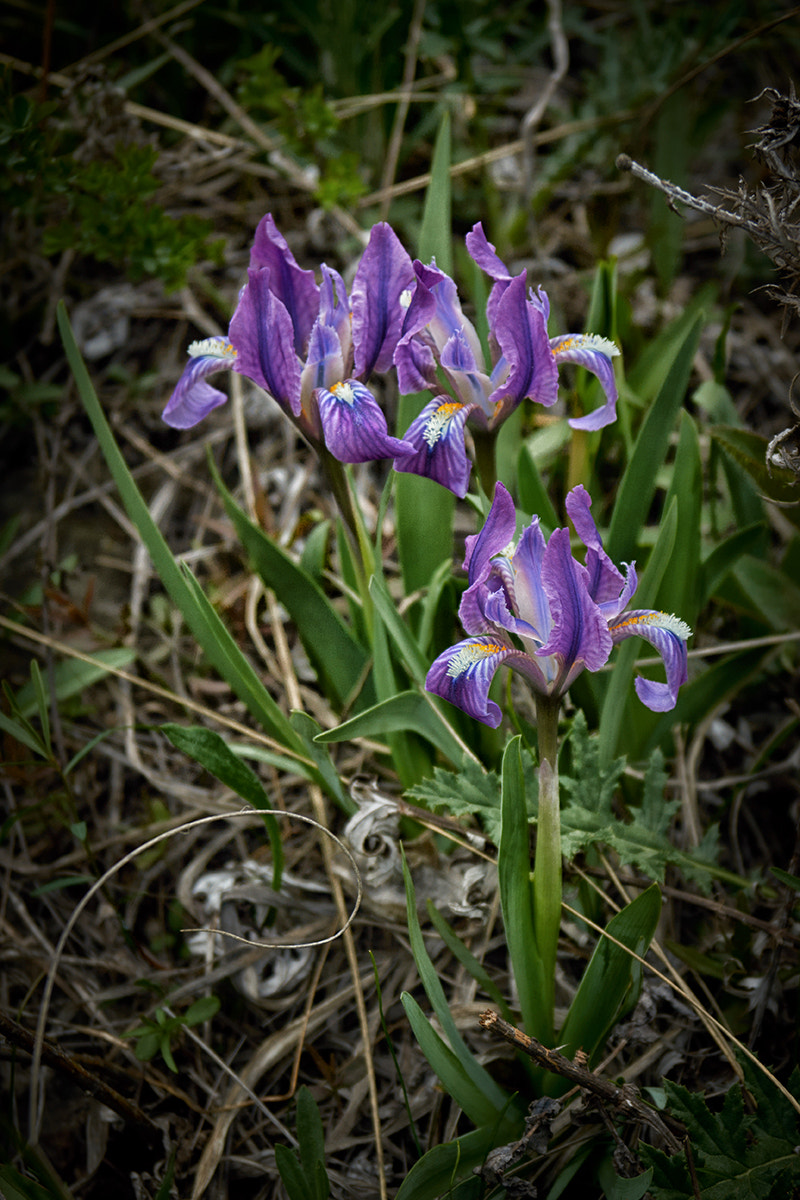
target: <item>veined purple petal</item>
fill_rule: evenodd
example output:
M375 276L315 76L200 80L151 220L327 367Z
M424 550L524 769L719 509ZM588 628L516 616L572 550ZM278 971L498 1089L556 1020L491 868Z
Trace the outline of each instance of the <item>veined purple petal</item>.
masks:
M162 414L162 418L167 425L179 429L191 428L217 407L226 402L228 395L205 382L206 376L220 370L240 369L235 350L227 338L215 337L192 343L188 350L191 356Z
M464 443L464 427L472 407L442 395L431 400L413 422L404 435L404 442L410 443L414 450L398 455L393 464L396 471L415 473L435 480L461 498L466 495L471 466Z
M566 510L579 536L587 548L586 566L589 577L588 591L592 599L599 605L619 600L624 584L623 576L604 550L601 538L591 513L591 496L581 484L569 491L565 504ZM628 592L625 605L633 593Z
M385 417L369 389L357 380L349 379L318 390L317 400L326 446L340 462L357 463L392 457L410 451L408 442L389 436Z
M498 306L494 332L501 350L509 364L510 370L506 380L489 396L489 404L501 404L497 420L502 420L525 398L530 398L546 407L555 403L558 389L557 367L551 350L544 317L539 308L526 299L524 272L510 282Z
M291 336L295 351L300 358L304 357L308 339L319 311L319 290L312 271L300 269L286 241L277 228L271 214L267 214L260 222L257 228L250 258L250 268L269 268L269 288L287 311L291 321Z
M504 662L531 676L531 659L507 642L489 637L469 638L451 647L438 657L429 670L426 680L426 690L438 695L460 708L471 716L494 728L498 726L502 717L500 707L488 697L489 686L497 669Z
M295 416L299 416L302 409L301 394L301 364L294 349L293 328L290 314L271 288L271 271L267 268L249 268L248 283L242 292L230 326L230 338L237 351L237 369L269 392L277 402Z
M626 613L609 629L615 644L631 636L643 637L658 650L664 662L666 673L666 683L648 680L640 676L635 679L634 687L641 701L652 710L659 712L668 711L675 707L679 687L688 680L686 641L691 634L690 626L673 615L654 611L641 610Z
M595 335L565 335L551 339L550 345L557 364L568 361L584 367L598 377L606 396L606 404L583 417L570 419L570 427L590 431L602 428L616 419L616 402L618 396L612 360L620 352L615 344L608 339Z
M353 321L354 374L361 378L367 378L373 370L381 372L389 369L400 337L406 312L401 302L403 295L414 285L414 273L410 257L389 225L383 221L372 228L369 240L358 266L353 283L351 300Z
M612 639L605 617L588 593L588 574L585 568L574 559L570 551L569 534L566 529L559 528L553 532L543 555L542 572L542 584L548 599L553 623L549 640L536 654L557 656L562 663L563 677L559 682L559 691L563 691L583 666L594 672L606 663L612 648Z

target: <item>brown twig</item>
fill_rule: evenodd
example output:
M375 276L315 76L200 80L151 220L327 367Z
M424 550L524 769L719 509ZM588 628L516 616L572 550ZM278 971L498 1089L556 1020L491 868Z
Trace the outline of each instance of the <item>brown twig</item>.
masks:
M672 1118L663 1116L644 1102L636 1088L629 1084L621 1086L590 1071L581 1062L571 1060L557 1050L547 1048L536 1039L527 1035L504 1019L492 1009L484 1011L479 1018L480 1025L489 1032L495 1034L526 1054L545 1070L557 1074L590 1095L595 1101L645 1125L663 1138L670 1154L675 1154L683 1149L687 1130Z
M127 1122L140 1126L154 1133L158 1133L157 1128L148 1116L135 1104L128 1100L98 1077L88 1071L78 1062L49 1040L43 1040L41 1058L48 1066L73 1079L81 1089L90 1094L115 1112ZM31 1032L0 1010L0 1033L8 1042L29 1055L33 1054L35 1038Z

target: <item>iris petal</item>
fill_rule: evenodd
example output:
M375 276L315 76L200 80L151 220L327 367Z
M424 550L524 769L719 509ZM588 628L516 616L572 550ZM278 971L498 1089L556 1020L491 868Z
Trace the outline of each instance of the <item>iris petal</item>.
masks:
M201 343L193 343L189 350L209 347L211 353L195 353L188 362L162 414L162 418L167 425L179 429L192 428L215 408L226 402L227 395L206 382L206 376L220 370L238 369L236 352L225 338L213 338Z
M551 349L557 363L568 362L582 366L597 376L605 393L606 403L586 416L569 420L571 428L593 431L604 427L616 419L616 404L618 396L612 360L619 352L617 346L608 339L596 335L586 334L557 336L550 341Z
M453 400L448 396L437 396L428 403L406 432L403 439L413 447L413 451L401 454L395 459L394 467L397 471L415 473L435 480L461 498L466 495L471 465L465 449L464 428L472 407Z
M290 313L272 289L272 274L268 268L249 268L248 282L241 295L230 326L230 338L237 351L237 369L269 392L278 403L298 417L302 409L301 396L301 363L294 349L293 327Z
M467 639L451 647L438 657L429 670L426 680L426 689L460 708L471 716L494 728L498 726L502 718L500 707L487 697L493 676L500 665L505 662L529 674L529 660L527 656L499 638L482 637Z
M285 239L278 230L271 214L267 214L258 224L250 257L250 268L265 268L269 270L269 287L289 315L291 323L291 341L298 356L304 356L308 338L319 311L319 289L314 278L313 271L300 269Z
M389 225L383 222L373 226L367 246L359 263L353 283L351 299L353 322L354 374L364 379L374 370L381 372L388 370L401 335L405 313L400 299L414 284L414 273L410 257Z
M409 451L408 442L389 436L385 417L373 395L366 386L355 380L351 379L333 384L330 389L322 388L317 391L318 408L326 445L332 454L341 462L356 463L391 457Z
M564 679L558 682L560 690L568 686L567 676L572 679L583 666L592 671L598 670L608 659L612 646L612 640L606 620L588 592L588 574L585 568L574 559L570 551L569 534L566 529L555 529L543 554L542 571L542 583L549 602L553 623L549 640L537 654L558 656L564 667Z
M677 617L656 611L640 610L626 613L611 627L612 638L615 644L631 636L640 636L656 648L664 661L666 673L666 683L648 680L642 677L636 677L634 684L638 696L645 705L657 712L668 711L675 707L679 687L687 681L688 675L686 642L691 633L689 626Z

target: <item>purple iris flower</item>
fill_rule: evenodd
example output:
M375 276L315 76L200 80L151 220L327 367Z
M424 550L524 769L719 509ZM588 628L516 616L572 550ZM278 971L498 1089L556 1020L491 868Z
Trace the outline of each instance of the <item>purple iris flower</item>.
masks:
M465 427L468 419L479 429L494 431L526 397L548 408L557 400L559 364L566 362L579 364L598 376L606 396L606 404L587 416L569 421L574 428L597 430L615 419L617 392L611 359L620 352L612 342L599 336L578 334L548 338L549 301L543 289L527 292L525 272L512 277L477 222L465 240L471 257L494 281L487 305L491 364L487 364L476 331L462 311L454 282L433 264L426 266L415 260L416 285L410 296L395 359L401 393L430 390L434 396L403 437L414 445L413 451L396 457L395 469L429 476L461 497L466 495L471 465L465 449ZM450 391L443 391L443 377Z
M412 261L387 223L375 224L355 274L350 301L340 274L322 264L322 283L318 286L312 271L301 269L269 213L257 227L247 278L226 337L212 337L189 345L190 360L162 415L167 425L189 429L228 398L205 381L207 376L219 370L235 370L268 391L313 446L324 442L331 454L342 462L356 463L409 453L411 444L388 435L386 419L365 381L373 371L385 372L391 367L404 316L401 299L414 284Z
M585 565L571 556L569 529L557 528L546 543L536 516L513 546L517 518L511 496L499 482L487 520L481 532L467 539L466 565L470 583L462 598L459 616L469 636L440 655L429 670L425 687L493 728L501 722L501 710L487 695L496 670L503 662L523 675L535 692L559 698L584 668L595 672L607 662L613 645L633 635L646 639L659 651L666 669L666 684L636 677L635 688L641 701L654 711L668 711L675 706L679 686L687 680L687 642L692 630L678 617L655 611L626 609L638 586L634 565L627 565L624 578L605 552L590 510L591 498L581 485L567 494L566 509L580 538L586 546Z

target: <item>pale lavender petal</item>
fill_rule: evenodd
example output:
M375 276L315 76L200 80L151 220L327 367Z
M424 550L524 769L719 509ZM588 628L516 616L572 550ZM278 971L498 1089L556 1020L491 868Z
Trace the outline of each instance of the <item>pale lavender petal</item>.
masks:
M394 461L394 470L421 475L435 480L461 498L466 495L471 467L464 443L464 429L471 407L454 401L448 396L437 396L428 403L406 432L403 440L413 446L413 451L401 454Z
M381 372L388 370L401 335L406 312L401 299L414 285L414 272L410 257L389 225L383 222L374 226L354 278L351 301L353 321L354 372L359 378L367 378L373 370Z
M351 379L333 384L330 389L322 388L317 391L318 408L326 446L340 462L357 463L392 457L409 452L411 448L408 442L389 436L385 417L373 395L366 386L355 380Z
M548 642L538 653L557 656L562 663L563 673L560 685L562 691L578 672L572 668L584 667L593 672L605 664L612 648L612 639L606 620L588 592L588 575L585 568L572 557L568 530L559 528L553 532L544 553L542 568L542 583L549 602L553 624Z
M541 644L546 643L551 631L552 622L549 602L543 585L542 571L545 549L545 540L540 528L538 517L534 517L531 525L524 529L513 557L514 581L514 595L517 612L535 634Z
M226 402L228 395L205 382L206 376L220 370L239 369L236 353L226 338L213 338L201 343L193 343L193 346L214 348L212 354L197 353L190 358L162 414L162 418L167 425L179 429L192 428L215 408Z
M334 328L341 344L343 358L347 363L352 341L351 317L345 284L340 274L323 263L321 269L323 280L320 290L319 320L324 324Z
M270 289L286 310L291 320L292 340L297 356L304 357L308 338L319 311L319 288L315 281L313 272L299 267L284 237L279 232L270 213L259 222L250 256L250 268L268 268Z
M488 697L491 681L498 667L504 662L522 672L533 682L535 674L532 670L533 665L528 656L501 639L482 637L468 639L451 647L438 657L429 670L426 680L426 689L460 708L471 716L494 728L500 724L502 716L499 706Z
M307 363L303 378L308 379L312 388L330 387L334 383L341 381L344 375L344 364L340 340L334 327L328 324L323 324L321 317L314 325L309 342Z
M509 375L489 397L490 404L502 404L499 419L503 419L526 397L548 407L556 402L558 385L557 368L550 346L545 320L541 311L526 299L524 273L511 281L499 304L494 331L499 345L510 367Z
M270 393L279 404L297 417L301 411L301 364L294 349L292 321L288 311L271 289L271 271L267 268L249 268L248 283L242 292L230 326L230 338L237 351L237 370L250 378Z
M617 390L612 359L619 354L618 348L608 339L594 335L565 335L551 339L550 344L556 363L569 362L582 366L597 376L606 396L606 404L583 417L570 419L569 424L573 428L593 431L604 427L616 419Z
M591 513L591 496L581 484L569 491L565 504L567 512L579 536L587 548L586 566L589 577L588 591L593 600L600 605L618 600L624 583L622 575L603 548L602 541Z
M662 712L671 710L675 706L679 687L688 680L686 641L692 632L687 624L675 616L655 611L640 610L624 614L610 631L615 644L631 636L640 636L656 648L664 661L666 673L666 683L648 680L640 676L635 679L635 689L641 701L653 711Z

